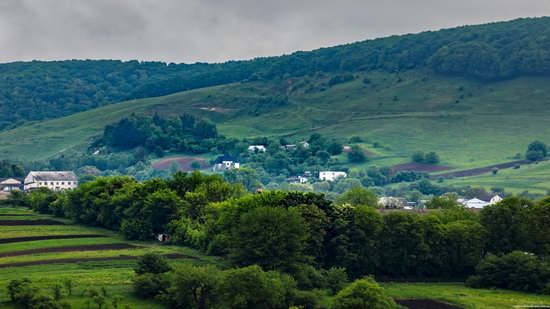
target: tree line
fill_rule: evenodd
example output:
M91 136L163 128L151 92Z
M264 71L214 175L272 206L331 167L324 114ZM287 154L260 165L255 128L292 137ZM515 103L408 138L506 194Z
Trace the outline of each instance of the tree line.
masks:
M101 177L67 193L57 193L41 189L13 200L14 204L26 204L37 211L71 218L80 223L117 230L128 239L150 240L160 233L168 233L174 243L195 248L212 255L226 256L232 265L242 267L256 265L267 271L279 271L291 275L302 289L316 289L323 270L341 266L352 279L368 275L408 278L413 277L464 277L475 274L480 261L491 255L499 256L519 250L532 253L541 258L547 256L550 240L546 222L550 209L550 199L534 201L518 197L509 197L500 203L485 207L479 215L459 206L450 206L440 211L425 213L396 212L382 213L377 210L377 196L364 188L354 188L333 202L321 194L297 192L269 191L257 194L247 193L241 185L227 183L220 175L206 175L196 172L191 174L177 173L169 180L155 179L140 183L128 177Z
M133 114L105 127L102 137L95 141L91 147L106 146L118 150L129 150L137 147L141 147L152 153L153 151L159 158L163 156L164 151L198 153L203 153L210 152L213 147L218 143L218 139L225 137L219 135L217 131L216 125L207 119L198 119L193 116L188 114L184 114L177 116L164 117L156 113L152 116L145 114Z

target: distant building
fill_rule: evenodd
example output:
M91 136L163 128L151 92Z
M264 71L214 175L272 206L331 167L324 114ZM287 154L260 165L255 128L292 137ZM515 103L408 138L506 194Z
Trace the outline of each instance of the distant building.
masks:
M489 202L484 201L477 198L473 198L473 199L463 201L462 203L464 206L466 208L481 209L490 204Z
M403 198L391 197L382 197L378 199L378 204L384 208L390 208L394 209L408 207L412 209L413 208L407 205L407 201Z
M319 179L322 181L333 181L340 178L345 178L347 177L347 173L346 172L332 171L323 171L319 173Z
M57 191L70 190L78 188L78 182L77 177L74 172L70 171L31 171L26 177L24 181L24 191L32 190L37 188L44 187Z
M266 152L266 147L262 145L252 145L248 147L248 151L251 152Z
M490 199L489 204L491 205L496 204L503 200L503 198L498 195L496 195Z
M222 156L217 157L214 162L213 171L221 171L235 169L239 169L240 167L240 163L232 156L226 153Z
M310 145L309 144L308 142L304 141L303 141L296 144L289 144L282 146L281 145L281 149L289 151L290 150L294 150L299 146L300 146L304 149L308 149Z
M23 185L22 182L12 178L11 178L0 181L0 189L3 191L10 191L19 190L23 189Z
M308 182L308 177L304 176L292 176L294 177L290 177L286 180L290 183L296 183L303 184Z

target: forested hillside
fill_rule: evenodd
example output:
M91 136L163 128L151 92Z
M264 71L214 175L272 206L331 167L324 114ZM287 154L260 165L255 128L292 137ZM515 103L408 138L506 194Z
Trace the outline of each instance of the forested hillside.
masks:
M536 18L458 28L371 40L307 52L299 52L289 55L244 61L234 61L221 64L168 64L160 62L150 62L102 60L43 62L37 61L25 63L21 62L0 65L0 129L8 129L29 121L57 118L104 105L132 99L159 96L187 90L242 81L268 81L283 78L313 75L319 72L334 74L379 70L390 73L418 70L437 76L450 75L460 76L469 79L496 80L531 75L550 75L550 18ZM347 77L335 76L334 83Z

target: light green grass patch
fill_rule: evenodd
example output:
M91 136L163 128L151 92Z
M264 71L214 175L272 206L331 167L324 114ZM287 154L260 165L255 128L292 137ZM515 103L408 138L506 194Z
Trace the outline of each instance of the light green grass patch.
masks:
M460 283L383 283L382 285L389 296L399 299L424 298L434 299L456 304L469 309L497 309L514 308L514 306L541 305L546 305L550 306L550 296L495 289L477 289L469 288Z

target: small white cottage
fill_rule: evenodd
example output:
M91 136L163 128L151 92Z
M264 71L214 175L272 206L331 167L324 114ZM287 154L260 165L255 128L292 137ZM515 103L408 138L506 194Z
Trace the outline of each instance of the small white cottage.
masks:
M226 153L222 156L217 157L215 161L214 162L213 171L221 171L235 169L239 169L240 167L240 163L232 156Z
M336 180L340 178L345 178L347 177L347 173L346 172L334 171L323 171L319 173L319 179L322 181L332 181Z
M266 148L264 145L252 145L248 147L248 151L251 152L266 152L267 149Z

